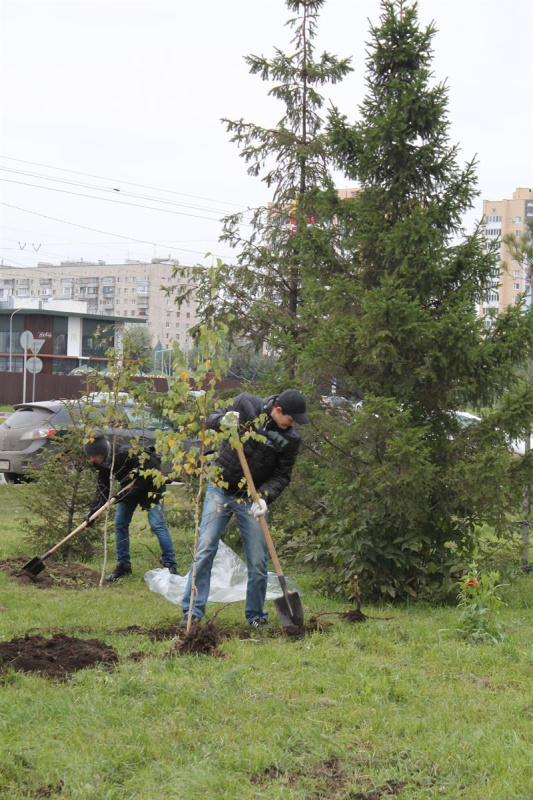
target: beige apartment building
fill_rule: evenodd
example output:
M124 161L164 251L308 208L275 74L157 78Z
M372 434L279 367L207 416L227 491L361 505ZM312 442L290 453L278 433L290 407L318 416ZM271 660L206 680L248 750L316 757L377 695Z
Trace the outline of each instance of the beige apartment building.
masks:
M497 314L508 306L516 302L521 293L528 291L527 303L531 305L531 288L527 271L524 265L513 260L503 240L508 234L517 237L524 235L526 220L533 218L533 188L518 188L514 191L512 199L492 200L483 200L484 232L487 250L493 246L495 241L499 242L499 251L500 265L494 270L492 290L480 308L480 314L485 317L491 312Z
M173 269L179 262L169 259L153 259L149 263L131 261L121 264L108 264L104 262L66 261L56 264L41 262L35 267L20 268L0 266L0 301L13 297L17 302L24 298L46 301L52 299L84 301L87 305L87 313L121 317L145 318L154 346L160 343L164 350L176 341L184 352L190 348L191 341L188 331L196 321L197 304L194 300L177 308L172 296L165 295L164 288L179 284L189 284L192 280L192 268L186 277L173 278Z

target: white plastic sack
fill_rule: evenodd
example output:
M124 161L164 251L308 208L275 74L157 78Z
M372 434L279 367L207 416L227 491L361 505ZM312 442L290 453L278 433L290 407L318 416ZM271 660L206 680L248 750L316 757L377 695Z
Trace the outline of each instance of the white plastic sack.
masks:
M234 551L221 541L213 563L208 601L213 602L236 602L245 600L247 583L247 569L245 564ZM174 604L179 605L185 592L188 576L172 575L167 568L158 568L145 573L144 579L151 591L161 594L165 599ZM277 574L268 572L267 599L272 599L282 596L282 592ZM298 591L301 596L301 591L293 580L286 578L287 584L290 591Z

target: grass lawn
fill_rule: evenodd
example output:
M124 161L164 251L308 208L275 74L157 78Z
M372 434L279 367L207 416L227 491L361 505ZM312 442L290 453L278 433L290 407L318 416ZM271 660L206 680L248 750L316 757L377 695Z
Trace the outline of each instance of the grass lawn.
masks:
M113 647L120 657L117 667L85 669L62 682L11 670L0 674L0 797L15 800L38 797L76 798L80 800L205 800L292 799L357 800L444 798L456 800L529 800L533 795L533 627L533 580L524 578L505 591L507 605L500 614L504 640L500 645L471 645L457 637L457 609L420 606L372 607L362 604L368 622L354 625L330 615L331 627L293 641L281 632L273 608L271 628L251 633L245 628L242 602L223 608L215 623L233 632L220 646L225 658L206 656L171 656L172 639L153 640L144 632L124 632L130 625L146 629L175 623L181 610L147 589L141 575L156 564L157 545L140 514L136 514L132 550L135 576L110 587L74 591L61 587L46 589L20 585L0 570L0 641L26 635L63 633L85 639L98 639ZM2 508L2 556L33 555L20 540L24 532L20 502L25 486L2 485L0 489ZM314 591L312 573L297 574L286 564L286 572L300 582L306 617L322 612L348 608ZM189 559L185 542L177 535L179 570L185 572Z

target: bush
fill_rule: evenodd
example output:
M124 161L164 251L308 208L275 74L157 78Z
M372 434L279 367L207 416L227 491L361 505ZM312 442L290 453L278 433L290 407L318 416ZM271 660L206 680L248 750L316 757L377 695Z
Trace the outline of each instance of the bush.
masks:
M51 548L82 522L95 491L95 479L94 472L82 450L84 433L82 429L72 428L65 434L60 436L45 453L42 469L33 473L32 480L24 499L25 506L32 515L24 520L28 532L23 540L30 548L40 554ZM101 528L97 523L79 533L55 554L55 559L87 561L94 556L97 544L101 539ZM100 519L105 518L105 512Z

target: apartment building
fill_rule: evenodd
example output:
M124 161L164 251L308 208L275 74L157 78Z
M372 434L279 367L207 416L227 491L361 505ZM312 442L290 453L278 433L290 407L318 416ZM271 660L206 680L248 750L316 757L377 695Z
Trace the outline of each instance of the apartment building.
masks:
M193 269L183 277L173 278L173 271L178 262L170 259L152 259L151 262L127 261L122 264L108 264L104 262L64 261L59 264L39 262L36 267L20 268L0 266L0 301L13 297L18 302L24 298L43 300L54 299L84 301L87 305L87 313L126 318L145 318L154 346L160 344L164 350L175 341L185 351L191 344L189 329L195 324L197 307L195 299L178 309L172 295L167 296L164 290L178 284L192 285Z
M499 253L500 265L494 269L492 289L480 308L480 314L485 317L491 312L497 314L508 306L517 302L518 297L524 292L528 293L527 303L531 305L531 292L530 277L525 266L513 260L508 248L503 242L504 237L510 235L516 237L524 236L526 220L533 218L533 188L518 188L514 191L512 199L492 200L483 200L484 232L487 250L494 246L495 241L499 243Z

